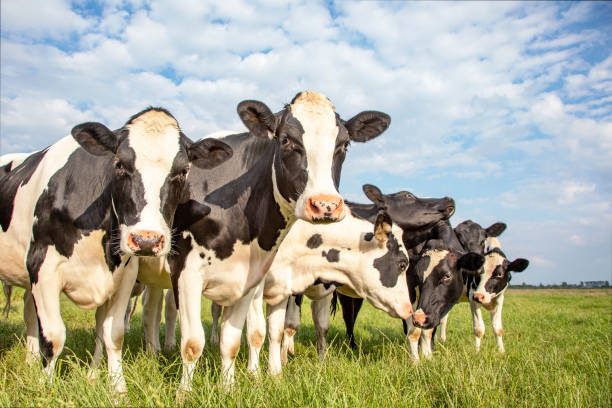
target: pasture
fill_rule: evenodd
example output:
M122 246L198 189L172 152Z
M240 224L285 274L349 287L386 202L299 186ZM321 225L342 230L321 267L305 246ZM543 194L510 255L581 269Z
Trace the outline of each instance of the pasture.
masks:
M227 393L219 386L220 360L218 349L205 348L194 377L194 391L184 406L299 407L363 406L424 407L454 406L485 407L611 407L612 290L563 290L547 291L510 289L504 305L504 328L505 356L497 353L488 313L484 314L486 331L480 355L474 352L469 307L466 303L455 306L450 315L447 343L436 342L433 360L422 360L417 366L411 361L399 320L395 320L365 303L356 325L355 333L360 347L354 353L344 344L344 326L340 312L333 318L329 334L329 351L325 362L321 363L316 354L314 329L307 299L303 309L302 326L296 337L296 356L291 358L281 378L273 378L263 374L255 378L245 372L247 353L244 340L237 362L237 385ZM27 366L24 361L22 289L15 289L9 321L0 320L0 406L107 406L116 403L123 406L173 406L181 369L181 359L178 350L153 358L144 351L140 303L124 345L124 369L129 392L117 402L112 400L103 368L98 379L92 382L85 377L94 347L94 311L81 311L62 295L62 313L67 329L66 345L58 363L58 372L53 383L40 383L40 368ZM210 334L210 301L203 301L203 315L207 341ZM267 367L267 341L261 356L261 367Z

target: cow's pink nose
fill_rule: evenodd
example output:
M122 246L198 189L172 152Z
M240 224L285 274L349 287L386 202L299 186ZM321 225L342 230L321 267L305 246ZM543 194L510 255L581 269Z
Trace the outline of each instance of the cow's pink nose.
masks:
M420 325L424 325L427 319L425 313L421 310L420 309L416 311L413 316L413 320L416 324Z
M318 195L312 196L307 200L306 207L306 214L311 221L327 221L331 222L340 220L343 212L343 200L340 196L327 194L320 194Z
M474 293L473 296L474 300L480 303L484 300L484 294L476 293Z
M163 251L165 242L165 237L157 232L145 230L138 230L129 234L127 242L128 248L138 255L158 255Z

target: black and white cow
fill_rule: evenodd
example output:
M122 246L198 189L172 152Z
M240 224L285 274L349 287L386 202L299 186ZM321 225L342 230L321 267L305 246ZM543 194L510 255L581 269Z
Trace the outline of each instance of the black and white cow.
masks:
M463 291L463 287L467 276L477 274L484 261L484 257L479 254L465 251L450 228L450 237L428 240L422 249L419 259L409 272L411 276L409 287L410 293L415 295L416 303L413 318L405 323L404 327L410 347L411 355L417 361L419 357L418 352L419 339L424 356L429 358L432 354L434 329L439 325L440 321L460 299Z
M247 338L249 346L249 371L255 373L259 368L259 354L265 338L266 326L263 310L262 299L267 303L269 342L269 373L276 374L281 373L281 342L284 330L286 310L290 294L308 292L319 285L311 286L316 282L323 281L349 288L357 295L367 299L376 307L394 317L406 318L412 314L412 308L405 282L405 274L409 261L401 242L401 229L391 225L391 220L385 212L381 210L374 223L349 214L340 222L327 225L314 225L300 221L295 224L283 242L263 282L263 290L257 290L247 316ZM325 348L325 338L329 325L329 310L327 305L327 321L317 325L319 344L318 349L322 358ZM217 340L217 323L221 308L213 303L213 324L211 338L213 345Z
M381 210L388 213L394 224L401 228L403 241L413 242L416 236L420 236L436 226L441 220L445 220L453 214L455 206L454 200L448 197L440 198L419 198L407 191L390 194L384 194L375 186L367 184L363 186L363 191L374 204L367 204L347 203L352 213L372 222ZM329 321L329 306L332 301L332 296L335 286L319 284L304 293L312 300L311 305L315 326L325 327ZM353 331L355 320L363 302L362 298L346 287L340 287L336 293L342 304L342 309L347 331L347 336L352 348L356 347ZM288 302L285 325L285 333L282 350L282 360L286 361L288 352L293 354L293 338L299 327L300 313L299 307L301 303L294 298ZM319 354L322 358L325 352L325 338L320 336L327 330L317 330L317 342Z
M457 236L465 248L484 255L485 261L479 274L472 276L468 276L464 290L462 300L469 301L472 316L476 350L479 350L485 327L481 311L481 306L490 312L494 334L495 334L499 352L505 352L502 337L502 311L505 294L511 278L511 272L522 272L528 267L529 261L520 257L511 262L506 257L497 238L506 228L506 223L496 223L485 229L471 220L467 220L458 225L455 229ZM441 320L440 329L440 338L442 342L446 340L447 315Z
M24 309L29 351L41 355L45 371L51 376L57 358L62 350L66 335L60 312L60 292L64 292L80 308L91 309L107 303L104 333L111 383L116 391L122 392L127 389L122 375L121 354L124 316L130 293L135 281L140 256L166 256L171 250L173 220L179 203L183 208L182 213L188 213L191 205L184 196L184 187L191 163L196 168L212 168L232 155L230 147L212 138L194 143L182 133L176 120L170 113L160 108L149 108L131 117L122 128L112 131L100 123L84 123L73 128L71 134L42 151L29 155L21 164L0 178L0 280L27 289Z
M183 371L179 394L190 390L193 373L204 346L204 334L200 317L202 293L224 307L220 336L223 379L226 384L233 383L235 358L239 350L242 328L255 291L271 264L278 247L297 218L313 223L339 222L346 213L344 202L337 190L341 167L350 141L365 142L381 134L388 126L390 119L385 113L364 111L347 121L340 119L328 98L316 92L306 91L299 94L276 115L261 101L243 101L238 106L238 113L250 133L229 136L222 139L234 149L234 157L212 171L198 170L191 173L189 179L190 198L211 207L210 215L200 221L177 230L176 252L168 257L179 314Z

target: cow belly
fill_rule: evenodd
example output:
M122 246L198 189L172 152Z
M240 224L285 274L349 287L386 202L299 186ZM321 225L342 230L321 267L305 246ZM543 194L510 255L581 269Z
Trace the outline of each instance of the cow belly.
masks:
M29 288L30 284L29 276L24 262L25 256L24 251L10 244L4 240L4 237L0 237L0 280L8 284L25 288Z

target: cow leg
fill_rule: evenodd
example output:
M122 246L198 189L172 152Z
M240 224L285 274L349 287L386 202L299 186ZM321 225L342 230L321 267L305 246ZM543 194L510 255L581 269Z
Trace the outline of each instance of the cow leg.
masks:
M163 289L151 286L147 286L143 295L143 310L142 314L144 331L145 331L145 341L147 351L156 354L161 350L159 339L159 326L161 318L161 312L163 300Z
M210 340L211 345L219 345L219 328L218 323L222 313L223 307L213 302L212 301L211 308L212 322Z
M40 351L39 348L38 331L39 331L37 315L33 297L31 291L26 290L23 297L24 303L24 318L26 329L26 363L31 364L38 360Z
M165 299L165 332L164 351L168 352L174 350L176 347L176 336L175 331L177 314L177 310L173 290L169 289L166 294Z
M106 310L105 303L96 309L95 317L96 323L96 333L95 348L90 368L87 375L89 380L92 381L97 378L97 371L100 365L103 354L104 341L103 338L103 326L104 318L106 314Z
M484 334L485 328L480 306L476 301L470 300L470 308L472 313L473 323L473 327L475 338L475 345L476 351L480 351L481 340Z
M357 299L346 296L338 293L338 298L342 307L343 318L345 323L346 329L346 337L349 342L351 348L355 350L357 346L355 341L354 332L354 327L357 316L363 303L363 299Z
M285 361L282 363L281 350L281 343L283 336L285 320L288 298L275 305L267 305L266 309L267 317L269 342L268 361L268 372L272 375L277 375L282 373L282 365L286 363L286 348L283 352L285 353Z
M122 273L120 282L116 283L117 290L109 299L106 303L106 313L103 324L103 338L106 348L109 380L113 391L117 393L123 393L127 392L127 387L123 376L121 354L125 334L124 323L125 313L138 272L138 267L139 263L136 257L126 258L132 261L124 263L123 271L118 270L113 273L117 274Z
M311 303L311 309L317 340L317 350L320 360L324 359L326 352L326 336L328 332L330 323L330 309L332 298L332 293L319 300L313 300Z
M285 315L284 328L284 334L281 352L281 359L282 365L286 365L288 361L288 353L294 355L295 352L294 347L294 338L296 333L300 326L301 318L301 306L303 295L293 295L288 298Z
M32 294L38 320L38 341L44 369L43 370L51 380L57 359L63 348L66 336L66 332L64 324L61 317L60 308L60 297L61 287L57 269L58 263L58 256L54 250L47 250L45 259L38 270L38 280L32 284Z
M409 345L411 356L415 362L419 361L418 343L421 336L421 329L417 327L413 324L412 319L406 319L408 329L407 340Z
M440 323L440 341L445 342L446 340L446 330L449 312L445 316L441 318Z
M263 309L263 294L264 280L257 286L247 313L247 341L249 349L249 356L247 370L253 374L257 374L259 370L259 356L265 339L266 329L266 324Z
M258 287L250 289L245 296L229 307L224 307L223 311L220 335L220 347L222 367L223 382L226 388L234 384L235 359L239 351L242 332L246 317L254 295Z
M204 346L205 341L204 334L204 330L201 321L201 301L203 285L202 274L196 269L185 268L181 273L178 279L179 309L179 322L181 333L181 337L180 348L183 365L182 376L177 395L178 401L182 400L184 394L193 390L191 385L195 368Z
M125 315L124 322L125 333L128 333L130 331L130 327L132 312L132 310L135 310L137 305L137 298L133 303L131 297L129 301L128 300L128 305L126 309Z
M3 313L6 319L8 320L11 307L11 302L12 292L13 286L9 285L4 282L2 282L3 291L6 298L6 304Z
M497 299L497 304L495 308L491 312L492 327L496 338L498 349L500 353L504 353L505 351L502 338L503 331L502 326L502 310L504 298L504 294L501 294Z
M421 329L420 343L422 352L424 357L428 359L432 358L432 343L433 339L434 329Z

